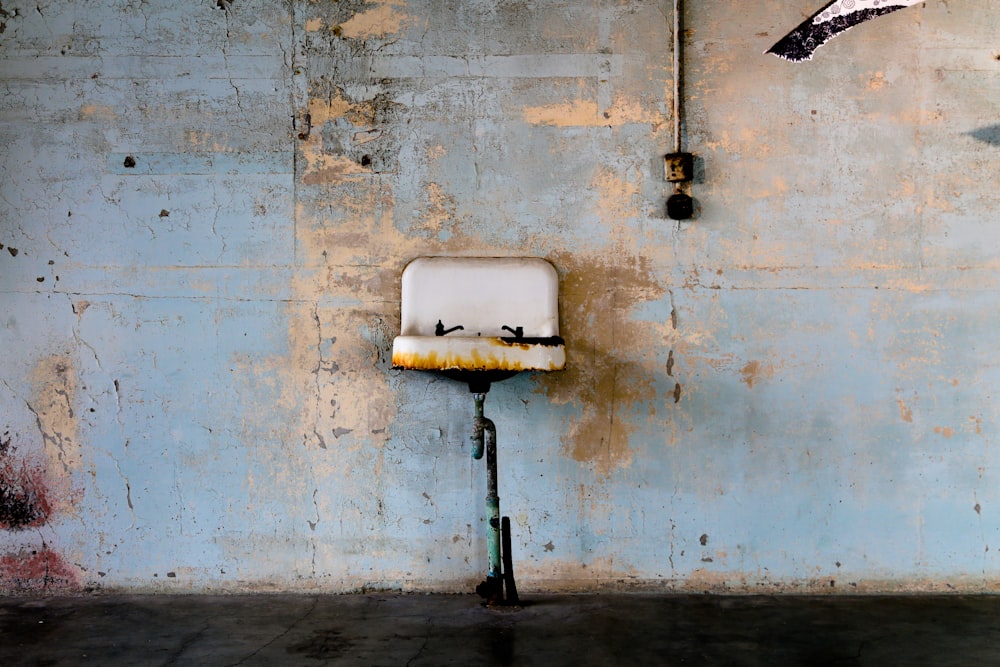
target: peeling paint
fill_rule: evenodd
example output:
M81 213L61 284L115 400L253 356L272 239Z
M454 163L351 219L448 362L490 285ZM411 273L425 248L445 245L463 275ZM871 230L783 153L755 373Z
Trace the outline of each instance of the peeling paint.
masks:
M34 367L31 378L33 390L28 406L35 419L44 451L46 484L50 490L48 503L54 511L65 511L77 502L80 491L75 481L75 475L83 470L83 454L79 436L79 415L76 407L78 387L78 381L72 357L57 354L44 358Z
M80 107L79 116L81 120L91 120L96 119L113 121L118 119L118 112L112 107L107 105L93 104L85 104Z
M569 102L524 109L524 118L526 122L539 125L553 125L562 127L581 126L593 126L600 123L598 107L596 101L580 100Z
M579 100L525 108L523 114L525 122L535 125L545 125L561 127L616 127L633 123L646 123L658 125L666 122L666 118L644 106L637 100L620 97L602 111L595 100Z
M302 182L307 185L315 185L329 183L335 183L354 175L372 173L370 169L343 156L319 155L313 155L307 171L303 174Z
M407 3L402 0L376 0L371 8L356 14L350 19L340 25L341 35L345 38L354 38L385 37L386 35L398 33L405 29L412 21L411 17L401 10L406 9Z

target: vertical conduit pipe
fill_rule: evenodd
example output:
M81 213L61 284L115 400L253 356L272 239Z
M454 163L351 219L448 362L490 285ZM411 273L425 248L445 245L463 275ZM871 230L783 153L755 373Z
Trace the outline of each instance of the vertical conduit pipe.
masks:
M673 105L674 153L682 152L681 128L681 101L682 97L681 72L681 0L673 0Z
M683 184L692 182L694 164L693 155L682 152L683 81L682 54L682 16L683 12L681 0L673 0L673 97L672 104L673 116L674 152L665 156L666 179L676 184L675 191L666 201L666 211L669 218L676 220L685 220L690 218L694 211L694 201Z

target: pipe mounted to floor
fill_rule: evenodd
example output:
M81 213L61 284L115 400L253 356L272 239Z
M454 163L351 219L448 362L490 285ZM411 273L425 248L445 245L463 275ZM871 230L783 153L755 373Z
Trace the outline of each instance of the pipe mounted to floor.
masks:
M497 457L496 434L492 421L487 420L485 451L486 455L487 477L487 493L486 500L488 525L487 536L487 543L489 558L489 578L499 580L502 574L501 555L501 528L497 476Z
M501 520L500 515L497 476L497 454L496 431L494 423L483 415L483 409L486 393L474 393L475 411L472 437L472 457L479 460L485 452L487 471L487 542L489 567L487 580L476 589L491 604L503 604L503 584L501 550Z
M500 530L499 496L498 497L496 430L494 423L483 415L486 393L474 393L475 413L472 438L472 456L476 459L482 458L485 449L487 472L487 494L486 498L488 526L487 535L487 542L489 558L489 571L488 575L490 579L501 577Z

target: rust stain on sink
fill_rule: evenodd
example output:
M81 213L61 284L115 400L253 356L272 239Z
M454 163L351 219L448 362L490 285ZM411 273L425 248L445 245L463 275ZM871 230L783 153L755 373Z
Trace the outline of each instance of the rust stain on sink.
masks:
M502 338L485 337L476 340L477 344L498 348L499 354L484 354L475 349L463 354L455 351L445 352L432 351L416 352L394 351L392 358L392 365L397 368L413 370L465 370L486 371L493 370L514 371L537 370L560 370L562 366L550 361L547 368L539 368L534 365L527 365L516 359L507 358L503 353L504 349L531 350L532 344L515 341L509 341Z

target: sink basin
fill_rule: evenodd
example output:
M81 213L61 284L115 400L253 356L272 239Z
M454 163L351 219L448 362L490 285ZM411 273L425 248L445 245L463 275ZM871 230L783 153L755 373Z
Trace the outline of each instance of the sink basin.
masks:
M426 257L412 260L403 271L401 288L401 332L393 341L392 365L397 368L441 372L454 379L469 382L498 381L521 371L556 371L565 367L565 347L558 330L558 276L551 264L539 258L473 258Z

